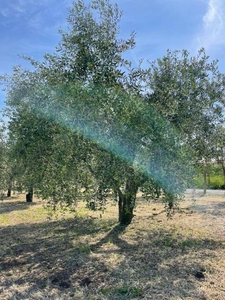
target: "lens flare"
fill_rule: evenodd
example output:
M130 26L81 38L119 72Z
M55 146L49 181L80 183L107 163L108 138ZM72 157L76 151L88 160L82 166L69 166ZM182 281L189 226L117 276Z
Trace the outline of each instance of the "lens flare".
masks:
M175 130L167 120L163 119L157 111L141 97L131 95L121 90L103 87L85 87L77 85L68 85L46 86L35 87L35 92L28 100L31 105L33 111L37 114L47 119L73 131L83 136L90 141L94 142L97 146L109 151L115 156L120 158L138 171L148 176L148 178L161 185L164 190L170 193L177 194L184 190L184 184L190 169L188 162L187 153L182 143L182 138L179 133Z

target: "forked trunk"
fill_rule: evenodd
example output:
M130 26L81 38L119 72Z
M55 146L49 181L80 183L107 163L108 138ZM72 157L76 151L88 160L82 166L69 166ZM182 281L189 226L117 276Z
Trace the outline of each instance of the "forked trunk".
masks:
M119 221L121 225L129 225L131 222L134 215L133 212L133 210L135 206L136 196L138 189L134 182L130 181L127 181L125 189L125 190L123 193L119 188L118 192L119 198L118 206L119 212Z
M30 188L27 194L26 195L26 202L33 202L33 188Z

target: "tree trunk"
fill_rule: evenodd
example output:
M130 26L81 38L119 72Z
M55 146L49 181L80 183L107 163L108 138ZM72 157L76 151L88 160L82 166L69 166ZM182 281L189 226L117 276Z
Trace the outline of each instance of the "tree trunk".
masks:
M11 188L8 188L7 193L7 197L11 197Z
M207 174L207 185L209 189L211 184L211 179L210 172L208 169Z
M33 202L33 188L30 188L27 194L26 195L26 202Z
M12 182L12 178L10 176L10 179L8 183L7 197L11 197L12 187L13 186Z
M225 166L224 161L225 163L224 154L224 148L222 147L220 148L221 154L221 159L218 161L221 165L223 172L223 176L224 182L223 187L225 190Z
M118 204L119 216L119 221L121 225L129 225L131 222L134 215L133 212L133 210L135 206L136 196L138 189L138 188L133 181L128 180L126 184L125 190L123 194L119 188L118 190L119 200Z
M205 195L206 194L207 186L207 170L205 165L204 168L204 172L203 170L204 174L203 172L204 184L204 188L203 186L204 189L203 194Z
M159 199L161 194L161 187L157 184L156 183L155 189L156 199Z
M223 163L222 166L223 173L224 183L224 190L225 188L225 167Z

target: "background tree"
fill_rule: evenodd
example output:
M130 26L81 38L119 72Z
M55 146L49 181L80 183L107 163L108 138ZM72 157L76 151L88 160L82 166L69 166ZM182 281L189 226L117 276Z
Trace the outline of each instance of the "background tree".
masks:
M224 75L218 71L217 61L210 62L208 57L205 53L204 49L201 49L196 57L191 57L189 53L185 50L172 52L168 51L166 56L150 64L150 68L145 73L145 80L147 88L150 90L145 98L180 132L182 132L184 138L183 142L187 145L192 153L192 160L195 165L200 167L204 176L204 191L206 192L207 183L206 178L210 166L214 157L214 152L215 132L218 124L224 123Z
M0 170L1 174L0 179L0 194L1 198L3 197L4 193L7 189L9 185L8 167L7 152L8 151L7 146L7 140L5 134L5 126L3 122L4 121L1 121L0 126Z
M225 129L223 125L224 124L218 124L215 128L212 137L213 153L214 165L216 164L222 169L223 179L223 188L225 188Z

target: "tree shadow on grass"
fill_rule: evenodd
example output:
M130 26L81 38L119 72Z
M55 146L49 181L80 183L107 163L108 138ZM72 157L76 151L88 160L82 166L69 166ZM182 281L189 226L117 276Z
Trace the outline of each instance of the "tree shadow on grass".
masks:
M225 214L225 203L212 203L210 204L199 204L201 205L196 204L189 207L189 209L192 209L205 214L209 214L213 216L224 216Z
M95 251L100 248L105 244L110 243L112 243L119 247L120 249L124 249L130 245L124 241L126 240L122 240L120 237L120 235L124 232L127 227L128 226L117 224L100 240L96 243L91 246L92 251Z
M135 223L127 227L122 227L113 220L85 219L76 217L72 219L36 224L26 224L15 226L0 227L1 242L0 247L0 280L1 284L0 297L7 299L4 292L7 291L8 299L41 299L41 293L50 299L54 299L53 291L63 299L127 299L149 297L156 300L177 298L206 299L199 289L199 281L205 278L197 278L198 271L203 277L205 272L204 259L213 258L215 249L221 249L222 244L213 240L188 238L174 232L161 228L137 229Z
M8 202L10 201L4 202L5 201L0 201L0 214L3 214L8 213L14 211L26 210L27 209L31 206L33 206L37 204L38 203L33 202L29 203L24 201L25 202L18 201Z

